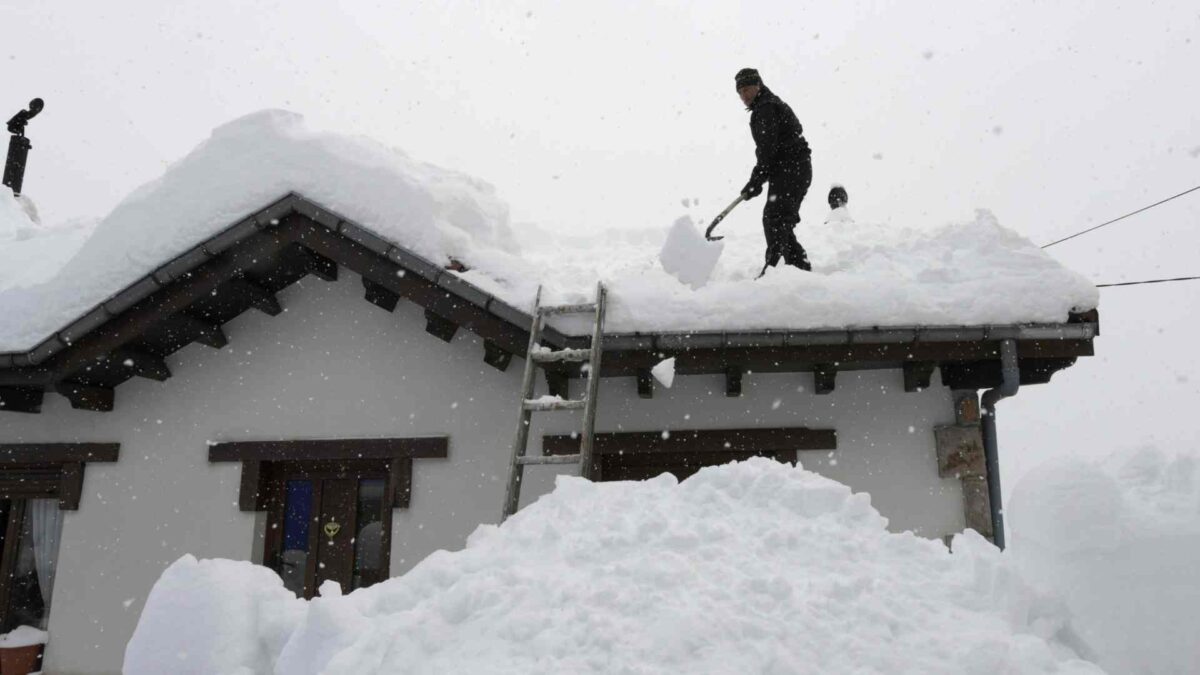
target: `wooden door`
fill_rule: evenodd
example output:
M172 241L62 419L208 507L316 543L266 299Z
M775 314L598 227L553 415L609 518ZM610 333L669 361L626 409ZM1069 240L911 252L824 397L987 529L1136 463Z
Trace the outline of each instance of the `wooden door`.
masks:
M314 586L316 590L328 579L338 583L344 592L351 591L354 564L355 520L356 512L357 480L349 479L328 479L320 481L320 512L315 559Z
M391 519L391 503L386 498L386 478L374 471L347 471L340 467L331 470L327 467L297 466L294 471L282 473L272 489L276 495L269 516L263 562L280 574L285 586L300 596L310 598L316 595L321 584L328 580L337 582L344 593L382 581L388 577Z

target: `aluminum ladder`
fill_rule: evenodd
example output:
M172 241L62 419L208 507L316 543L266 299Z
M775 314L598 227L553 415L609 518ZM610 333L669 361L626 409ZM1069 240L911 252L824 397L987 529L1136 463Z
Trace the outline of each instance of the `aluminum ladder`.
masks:
M599 383L606 300L606 289L601 281L597 285L595 302L586 304L542 306L540 286L535 297L533 317L523 376L519 417L512 448L510 468L501 522L517 512L525 466L533 465L564 464L579 464L581 477L590 479L594 446L594 430ZM530 456L526 454L532 413L582 409L584 412L579 454ZM536 369L547 363L582 362L587 375L586 392L582 399L533 398ZM541 346L542 331L547 317L556 315L594 313L594 324L589 348L552 350Z

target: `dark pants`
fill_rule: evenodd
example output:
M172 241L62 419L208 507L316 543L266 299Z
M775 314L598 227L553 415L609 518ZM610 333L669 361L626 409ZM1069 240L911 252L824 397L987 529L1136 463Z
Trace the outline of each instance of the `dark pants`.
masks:
M767 266L776 266L782 256L785 263L804 270L812 270L805 251L795 238L794 229L800 220L799 209L812 181L811 161L806 160L802 163L784 165L773 172L770 178L766 204L763 211L763 223L766 246L765 262Z

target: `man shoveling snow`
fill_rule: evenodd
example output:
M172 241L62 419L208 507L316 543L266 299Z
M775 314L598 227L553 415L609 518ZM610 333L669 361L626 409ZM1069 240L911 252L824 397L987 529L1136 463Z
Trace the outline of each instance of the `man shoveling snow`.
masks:
M811 150L803 135L803 128L791 108L763 84L756 69L744 68L735 77L738 95L751 113L750 126L756 146L756 163L749 181L741 192L742 199L749 200L762 193L764 182L769 182L770 186L763 212L763 224L767 247L762 275L767 267L776 266L782 256L785 263L806 271L812 270L804 249L795 238L794 229L800 220L799 209L812 181Z

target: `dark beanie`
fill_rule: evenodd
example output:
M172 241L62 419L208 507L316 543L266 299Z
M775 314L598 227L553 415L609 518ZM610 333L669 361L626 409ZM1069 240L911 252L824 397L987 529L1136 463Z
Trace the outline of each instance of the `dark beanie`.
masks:
M735 78L736 88L740 89L742 86L757 85L762 85L762 80L757 70L752 68L745 68L737 72Z

